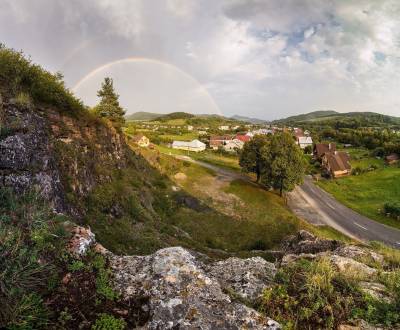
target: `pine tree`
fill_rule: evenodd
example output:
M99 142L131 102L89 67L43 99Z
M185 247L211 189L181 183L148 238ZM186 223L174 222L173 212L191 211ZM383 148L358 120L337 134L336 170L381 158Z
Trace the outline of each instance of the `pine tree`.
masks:
M106 77L103 82L100 89L97 94L98 97L100 97L100 102L94 109L97 114L102 117L108 118L112 122L115 127L121 127L125 122L124 116L126 111L120 106L119 101L119 95L115 92L112 78Z

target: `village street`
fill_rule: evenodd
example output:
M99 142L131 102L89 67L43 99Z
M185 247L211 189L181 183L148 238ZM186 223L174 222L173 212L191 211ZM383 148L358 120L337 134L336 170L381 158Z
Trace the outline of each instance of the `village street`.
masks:
M288 206L299 217L315 225L328 225L335 229L352 238L363 241L379 241L396 248L400 249L400 230L384 225L359 214L339 202L329 194L324 191L315 185L311 177L307 176L303 185L299 186L292 192L288 194ZM249 176L226 169L219 166L201 161L195 160L188 156L182 156L176 155L175 157L179 159L192 162L209 169L213 170L219 176L228 180L234 180L239 179L256 184Z

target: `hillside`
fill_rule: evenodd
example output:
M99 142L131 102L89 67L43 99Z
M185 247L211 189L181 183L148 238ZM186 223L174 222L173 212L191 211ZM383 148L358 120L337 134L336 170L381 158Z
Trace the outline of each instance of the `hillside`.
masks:
M137 112L125 116L126 121L149 121L154 119L160 117L160 115L159 113L155 113L145 112L139 111L141 112Z
M377 127L396 126L400 125L400 118L372 112L355 112L341 113L329 110L330 111L317 111L305 114L289 117L274 121L275 124L297 125L320 126L334 126L334 125L342 127Z
M229 118L231 119L248 123L255 124L264 124L268 122L265 120L260 119L256 118L253 118L245 116L237 115L235 115Z

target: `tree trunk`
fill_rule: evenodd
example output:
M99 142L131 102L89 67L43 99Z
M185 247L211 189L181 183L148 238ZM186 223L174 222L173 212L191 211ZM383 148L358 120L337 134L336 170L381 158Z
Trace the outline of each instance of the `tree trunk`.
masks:
M260 172L257 168L256 175L257 175L256 182L259 183L260 179Z
M280 190L280 197L282 197L283 193L283 179L281 179Z

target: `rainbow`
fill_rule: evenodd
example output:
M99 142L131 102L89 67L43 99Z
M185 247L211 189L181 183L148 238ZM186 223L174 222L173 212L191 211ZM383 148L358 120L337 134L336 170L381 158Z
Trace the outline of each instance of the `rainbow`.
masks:
M139 57L130 57L128 58L120 59L115 61L109 62L98 67L94 69L88 73L75 84L72 89L76 93L82 85L87 81L102 71L110 68L116 65L128 63L148 63L152 64L161 65L169 69L174 70L186 77L196 85L204 96L208 99L215 108L215 109L218 114L223 114L213 98L208 91L203 85L190 75L184 71L177 67L169 63L160 61L155 59Z

